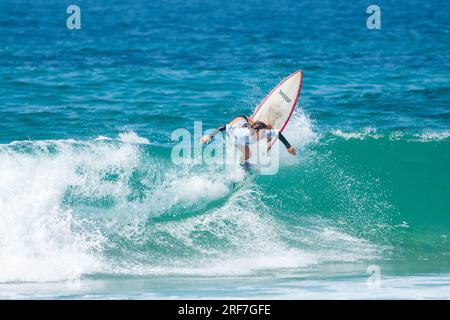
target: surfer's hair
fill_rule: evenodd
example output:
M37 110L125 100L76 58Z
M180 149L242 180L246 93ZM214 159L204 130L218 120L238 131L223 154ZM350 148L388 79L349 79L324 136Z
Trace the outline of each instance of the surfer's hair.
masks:
M267 129L271 129L271 126L267 124L262 121L255 121L251 126L250 124L251 129L257 130L258 132L258 130Z

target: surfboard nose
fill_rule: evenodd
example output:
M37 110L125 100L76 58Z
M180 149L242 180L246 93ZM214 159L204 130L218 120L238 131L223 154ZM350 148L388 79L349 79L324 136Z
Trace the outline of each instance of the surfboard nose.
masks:
M281 81L264 99L256 109L251 118L255 121L258 120L264 121L270 123L273 127L275 129L282 131L286 125L295 107L300 93L302 80L302 70L298 70Z
M290 77L294 77L293 76L297 77L301 77L303 73L303 69L301 69L293 73Z

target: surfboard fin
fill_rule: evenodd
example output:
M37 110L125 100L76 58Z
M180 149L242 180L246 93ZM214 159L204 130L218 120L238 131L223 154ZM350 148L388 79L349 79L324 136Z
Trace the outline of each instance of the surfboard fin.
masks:
M240 165L244 171L244 172L248 173L252 167L252 165L248 162L246 161L240 164Z

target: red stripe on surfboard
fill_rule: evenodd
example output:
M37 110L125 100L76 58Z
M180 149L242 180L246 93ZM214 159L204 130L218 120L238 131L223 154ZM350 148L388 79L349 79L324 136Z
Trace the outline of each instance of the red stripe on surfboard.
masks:
M300 80L297 94L295 100L288 117L285 122L281 129L280 128L280 132L282 132L286 126L290 119L290 117L291 117L296 105L299 98L300 93L302 84L303 75L303 71L301 70L297 72L300 72Z

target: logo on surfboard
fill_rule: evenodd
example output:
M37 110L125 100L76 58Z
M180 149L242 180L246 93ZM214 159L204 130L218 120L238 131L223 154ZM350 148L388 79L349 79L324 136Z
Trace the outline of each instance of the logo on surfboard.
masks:
M286 101L286 102L290 103L292 100L280 89L279 88L279 93Z

